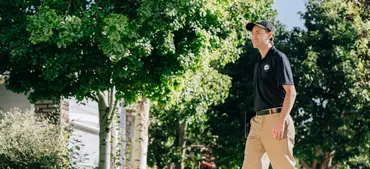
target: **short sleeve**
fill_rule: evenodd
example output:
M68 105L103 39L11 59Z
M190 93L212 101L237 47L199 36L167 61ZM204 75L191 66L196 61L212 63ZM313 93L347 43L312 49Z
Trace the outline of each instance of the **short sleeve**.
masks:
M287 56L280 56L282 57L278 57L277 61L276 65L277 63L276 69L277 67L276 73L277 71L277 82L278 86L287 85L292 85L294 84L293 79L293 77L289 60L285 57Z

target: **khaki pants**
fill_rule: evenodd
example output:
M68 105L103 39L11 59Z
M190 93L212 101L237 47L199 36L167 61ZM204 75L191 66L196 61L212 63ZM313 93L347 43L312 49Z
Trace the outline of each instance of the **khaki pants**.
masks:
M294 140L295 133L294 124L291 116L288 116L286 120L284 138L281 140L277 140L273 139L272 134L272 129L275 124L280 117L280 113L274 114L259 116L254 116L251 120L251 130L248 136L247 142L246 144L244 160L242 169L264 169L266 165L262 163L261 158L266 152L268 156L274 169L295 169L295 160L293 156L293 152Z

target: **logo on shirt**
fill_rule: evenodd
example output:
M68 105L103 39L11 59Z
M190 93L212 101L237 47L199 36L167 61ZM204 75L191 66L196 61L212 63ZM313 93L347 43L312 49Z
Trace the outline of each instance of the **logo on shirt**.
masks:
M265 67L264 68L264 69L266 73L270 68L271 67L267 64L263 66Z

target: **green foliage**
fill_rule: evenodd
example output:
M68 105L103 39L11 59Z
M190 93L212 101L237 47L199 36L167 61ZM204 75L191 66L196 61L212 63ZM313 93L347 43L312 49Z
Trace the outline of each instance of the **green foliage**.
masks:
M186 146L188 149L187 154L193 154L193 156L200 153L200 147L188 148L194 145L202 145L205 147L215 143L215 137L207 130L205 125L208 119L208 115L206 113L210 106L217 104L224 100L227 96L231 80L228 76L220 74L215 69L210 69L206 70L194 72L191 71L184 74L184 77L179 78L178 80L184 81L179 89L172 92L171 97L171 103L164 105L156 105L152 110L152 115L156 121L151 125L150 134L149 158L152 165L154 164L161 168L163 168L170 163L177 162L181 159L181 147L178 142L179 138L178 127L179 123L187 123L186 134ZM199 162L199 159L191 158L186 158L185 161L188 165Z
M185 158L186 165L191 168L197 165L201 159L200 147L216 147L216 140L225 139L211 132L212 128L207 127L210 123L220 128L224 131L234 129L226 128L222 128L223 123L212 122L211 117L221 119L226 117L216 114L206 113L210 107L221 103L228 95L228 90L230 86L230 80L227 76L219 74L214 68L220 69L225 66L228 62L235 62L241 49L237 46L244 42L247 36L245 28L245 20L257 20L274 14L271 9L271 1L230 1L220 2L216 5L213 1L209 1L205 9L200 9L199 13L191 13L192 17L206 16L206 21L211 21L205 30L197 31L195 35L201 38L198 44L189 44L203 46L198 51L199 56L204 56L201 64L194 64L199 67L196 71L185 71L184 75L173 79L175 86L170 96L170 102L166 105L160 104L153 106L152 114L155 120L151 125L149 155L150 164L162 168L173 162L175 163L181 160L181 147L178 142L179 136L177 129L179 124L188 123L186 135L186 140L187 154ZM238 161L229 160L222 161L221 166L226 163L227 168L239 166ZM216 163L227 158L230 154L220 154L216 158ZM192 57L181 62L183 66L187 67L193 62ZM265 7L269 7L271 13L266 13ZM233 131L241 131L236 133L242 134L242 129L239 128ZM223 43L221 39L227 36L230 36ZM169 15L173 15L177 11L169 11ZM238 144L244 144L240 136ZM224 33L220 32L219 27L226 30ZM230 150L235 152L235 143ZM233 37L240 40L232 42ZM173 45L167 45L170 51ZM206 23L202 18L200 23ZM216 32L213 36L212 32Z
M370 121L369 111L370 107L369 79L370 75L370 53L369 42L370 20L361 18L363 11L353 2L344 2L337 0L311 1L307 6L307 12L302 15L304 20L307 31L296 29L292 32L285 46L286 56L291 56L296 87L298 93L293 114L296 124L297 133L296 138L297 143L295 150L297 157L308 162L318 160L319 164L323 163L328 153L335 151L333 164L342 164L347 162L352 158L369 157Z
M210 64L223 65L237 58L239 51L236 46L245 36L244 29L245 21L239 13L247 2L241 1L181 1L131 1L123 2L109 1L105 2L93 1L68 1L63 2L51 0L43 1L30 1L16 0L0 2L3 7L0 11L0 31L1 43L0 56L9 59L8 66L12 73L7 83L7 88L20 93L28 93L31 101L59 96L69 97L74 95L79 99L89 97L96 100L96 91L104 91L115 86L119 92L117 96L131 102L142 96L163 102L169 99L166 95L176 86L171 79L181 76L188 70L194 70Z
M366 13L363 6L349 2L331 0L322 2L312 1L307 5L307 13L303 14L306 24L307 31L298 28L289 33L278 24L278 34L275 43L277 47L288 56L292 64L294 79L298 94L292 115L296 123L296 131L297 129L295 153L298 158L311 164L316 159L320 165L327 154L335 150L333 164L340 163L342 168L354 168L368 165L369 151L369 98L369 64L369 57L370 53L369 46L369 19L365 17ZM216 164L221 167L231 168L242 165L244 145L244 133L233 131L244 131L244 112L250 118L253 114L252 88L253 68L259 54L248 42L244 53L236 63L227 65L223 71L233 79L230 95L223 105L213 107L213 112L208 121L212 133L218 136L217 146L213 148L213 152L216 156Z
M9 112L0 112L0 168L20 168L29 169L33 168L46 169L62 169L69 167L69 153L67 145L68 139L68 133L60 128L62 126L48 124L48 121L36 117L33 113L27 112L22 112L17 109L15 109Z
M0 23L0 55L5 56L9 59L10 78L7 82L7 88L19 93L27 93L31 101L62 96L67 98L73 96L81 100L87 97L96 101L98 92L107 91L113 88L117 89L117 98L123 98L127 102L133 102L140 97L145 97L162 104L167 102L171 105L177 102L170 94L174 91L181 91L188 81L179 78L183 77L187 79L200 71L204 73L210 71L209 67L218 68L237 59L241 49L236 48L246 36L245 26L246 22L245 18L246 12L263 3L240 0L221 1L215 0L164 0L96 1L83 0L69 1L58 1L52 0L36 1L13 0L15 1L1 1L0 15L2 19ZM208 101L195 106L186 112L180 113L181 117L188 117L187 112L197 111L201 112L206 110L206 106L218 101L227 95L209 94L207 89L204 95L198 95ZM193 98L186 98L190 106ZM215 75L225 81L225 76ZM227 83L225 82L218 87L224 88ZM100 119L101 124L105 123L104 119ZM178 104L178 109L185 110Z

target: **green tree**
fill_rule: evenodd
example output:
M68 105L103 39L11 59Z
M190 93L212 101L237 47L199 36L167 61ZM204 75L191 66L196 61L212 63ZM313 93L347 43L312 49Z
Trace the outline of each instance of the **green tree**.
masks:
M344 2L336 0L312 1L307 5L307 12L303 14L306 24L307 31L296 27L291 33L279 28L275 43L278 49L287 54L292 64L294 78L298 93L292 116L296 123L296 142L295 153L305 168L333 168L341 166L342 168L369 165L370 150L369 145L369 125L369 76L369 19L366 10L366 1L352 1ZM247 44L245 52L235 64L230 64L223 70L233 78L232 87L230 91L230 96L223 105L213 108L214 116L208 120L213 134L218 135L217 146L213 149L219 166L229 167L241 165L242 161L245 140L241 139L245 134L229 131L241 131L244 126L244 117L241 113L246 112L248 117L253 114L252 109L252 86L253 60L259 53L252 53L253 49ZM366 164L357 165L362 162ZM235 156L240 157L235 160Z
M233 3L246 3L242 1L232 1L201 0L161 1L154 0L104 1L76 0L72 1L38 0L27 1L23 0L6 0L0 2L0 33L1 55L9 58L10 78L7 82L7 88L19 93L27 93L32 102L42 99L58 97L75 97L81 100L85 98L97 101L99 106L100 137L99 168L103 169L109 168L110 154L110 134L113 116L120 98L124 98L128 102L139 100L141 104L149 104L149 99L160 102L164 102L169 99L168 94L181 84L177 77L181 77L187 72L191 70L195 72L200 68L206 65L224 65L238 56L238 51L236 47L239 38L243 38L244 20L240 16L228 11ZM142 140L140 157L146 158L145 154L147 137L138 140ZM149 117L143 110L137 117ZM145 160L142 160L141 167L145 167Z
M253 80L253 66L257 61L258 51L253 51L253 49L248 43L247 49L248 53L243 53L235 63L227 65L222 72L226 74L232 78L232 86L229 92L229 96L224 103L213 107L209 114L209 119L207 122L209 129L213 135L217 136L216 144L212 145L212 152L215 157L216 165L223 168L237 168L241 166L243 162L245 141L245 118L250 119L253 115L253 88L252 84Z
M293 114L296 124L296 146L295 150L297 157L301 160L303 167L308 169L346 167L346 163L352 158L365 157L369 158L370 150L369 144L370 138L370 101L369 84L370 71L369 67L370 45L370 21L362 19L365 12L351 1L345 2L338 0L328 0L324 1L310 1L307 5L307 11L302 15L305 22L306 30L295 29L285 44L287 55L294 57L291 61L295 78L295 82L298 93Z
M155 164L161 169L172 162L179 165L178 161L185 161L188 166L194 167L194 162L199 162L202 148L213 149L216 145L216 140L223 140L217 142L222 142L231 138L223 138L219 131L237 131L239 138L230 141L233 143L227 145L231 154L223 154L218 151L222 156L215 158L218 167L219 161L224 160L224 165L220 165L227 168L240 166L240 160L234 160L235 145L243 144L243 128L238 127L234 130L230 127L222 128L226 125L224 121L220 122L215 120L224 120L226 117L216 113L204 113L205 108L198 111L196 107L208 107L216 104L210 104L211 97L203 97L208 94L212 94L209 88L205 85L201 87L191 85L183 89L194 91L194 93L184 98L192 98L191 100L187 99L165 108L161 106L156 107L153 111L156 123L152 126L150 152L151 162ZM239 10L235 4L231 10L237 10L242 17L248 20L257 20L275 15L271 8L272 1L253 1L244 5L244 11ZM237 121L231 124L243 123L243 113L238 112ZM238 102L229 101L231 109L244 108L243 106L236 106ZM243 30L244 36L240 40L239 45L245 42L247 31ZM236 71L246 73L240 71L251 67L248 65L240 64L241 69ZM215 124L214 128L207 127L210 124ZM180 126L188 128L182 131ZM181 137L186 137L185 141L181 141ZM238 74L241 77L246 74ZM214 77L210 73L209 77ZM234 81L235 76L231 76ZM192 78L188 80L198 80ZM210 131L215 129L215 133ZM234 144L234 140L239 144ZM252 68L254 64L250 64ZM217 68L223 69L221 66ZM192 76L198 77L196 74ZM187 82L190 84L195 82ZM219 89L221 94L223 91ZM187 147L186 149L180 146ZM228 73L226 70L224 73Z
M370 9L370 1L366 0L346 0L346 2L352 3L356 6L358 7L361 12L360 11L360 15L363 20L367 20L370 19L370 13L368 12Z
M171 98L172 102L170 104L162 105L157 105L153 110L153 114L155 122L151 127L151 131L150 158L151 162L160 168L163 168L174 163L176 169L183 169L187 163L188 168L192 168L200 161L196 158L201 148L206 148L214 139L210 132L205 130L206 128L205 123L208 119L206 112L210 106L222 102L227 96L228 90L231 85L231 80L228 76L220 74L216 69L209 68L195 72L187 72L180 80L184 81L182 86L178 90L173 92Z

